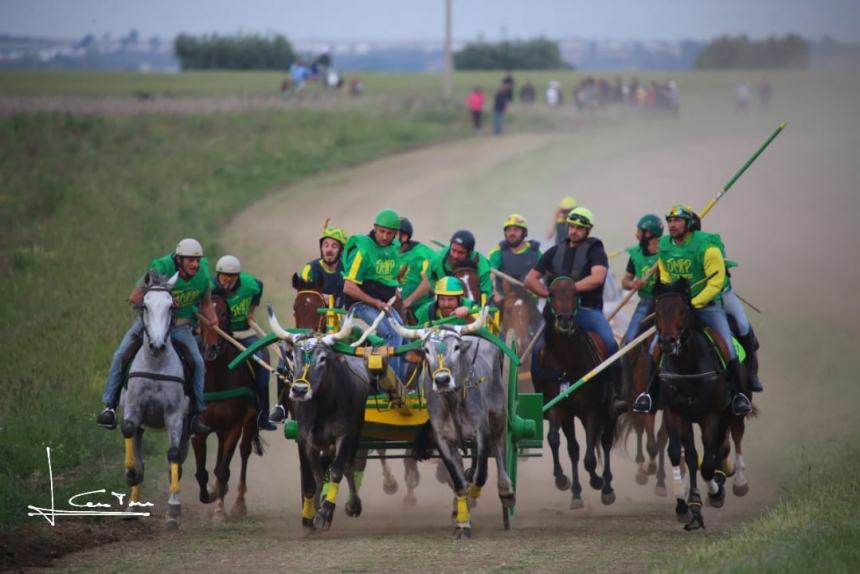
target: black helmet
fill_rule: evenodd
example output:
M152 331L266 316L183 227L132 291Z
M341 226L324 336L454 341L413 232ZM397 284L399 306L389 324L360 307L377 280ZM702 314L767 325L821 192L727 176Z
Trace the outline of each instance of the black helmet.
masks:
M476 242L473 234L467 230L458 230L451 236L450 243L455 245L455 243L465 248L470 253L474 251Z
M401 217L400 222L400 226L399 231L407 235L410 239L413 235L414 231L413 232L413 227L409 219L405 217Z

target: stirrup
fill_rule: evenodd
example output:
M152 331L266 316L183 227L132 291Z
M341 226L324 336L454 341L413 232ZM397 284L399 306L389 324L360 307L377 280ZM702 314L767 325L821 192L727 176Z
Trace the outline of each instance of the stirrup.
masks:
M735 416L744 416L752 412L752 405L748 398L743 393L737 393L732 399L732 411Z
M268 417L269 421L274 424L278 424L282 423L286 420L287 416L286 410L283 405L279 403L274 406L270 411Z
M643 392L637 396L633 405L632 409L634 413L646 414L650 413L653 406L653 399L647 392Z
M198 435L205 435L210 434L211 430L202 420L199 415L194 415L191 420L190 428L191 430L191 434Z
M117 420L116 416L115 409L111 407L106 407L97 417L97 424L102 427L111 430L115 429L117 425Z
M269 420L267 413L261 411L258 415L257 420L258 429L268 431L273 431L277 430L277 426Z

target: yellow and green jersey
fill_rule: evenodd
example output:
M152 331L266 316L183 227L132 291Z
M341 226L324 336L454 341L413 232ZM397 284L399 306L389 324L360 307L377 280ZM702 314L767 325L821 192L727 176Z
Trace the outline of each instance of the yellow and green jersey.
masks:
M193 318L199 302L210 293L210 277L208 263L208 258L200 258L200 265L194 276L184 279L179 275L171 293L178 305L173 312L174 319L189 320ZM150 262L148 269L156 271L165 277L172 277L179 269L176 263L176 255L173 253L154 259Z

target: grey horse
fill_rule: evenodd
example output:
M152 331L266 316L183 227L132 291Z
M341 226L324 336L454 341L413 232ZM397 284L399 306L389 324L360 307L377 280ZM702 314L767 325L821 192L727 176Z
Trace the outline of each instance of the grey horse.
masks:
M121 429L125 439L125 457L126 479L131 489L129 508L140 501L140 487L145 473L141 447L143 429L166 430L169 444L167 455L170 468L170 484L166 520L168 528L177 528L180 512L179 483L182 464L188 454L189 436L189 400L184 391L184 370L178 354L172 344L170 336L173 301L171 290L175 285L178 274L168 279L154 272L148 272L144 280L145 291L141 305L141 319L143 327L143 344L130 365L127 386L124 395L124 414Z
M468 325L436 328L410 329L391 322L392 327L404 338L421 339L427 368L422 377L432 430L436 438L436 445L450 477L455 496L455 538L471 537L471 525L468 499L476 500L487 480L489 455L496 458L499 497L504 507L514 507L515 501L513 486L505 467L506 455L507 394L502 376L501 351L491 342L470 334L478 331L486 320L487 311L486 307L478 320ZM467 449L467 443L474 443L476 466L468 471L464 470L460 449Z

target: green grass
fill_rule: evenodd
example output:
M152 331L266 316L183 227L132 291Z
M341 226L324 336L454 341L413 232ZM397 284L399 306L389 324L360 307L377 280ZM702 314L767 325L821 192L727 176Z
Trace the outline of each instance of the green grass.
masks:
M0 337L2 348L0 427L0 524L23 519L26 505L47 501L45 446L52 446L54 473L62 475L59 496L86 482L85 487L120 487L121 445L118 434L102 431L93 423L111 354L133 318L124 301L150 258L170 252L180 237L197 236L211 255L219 252L212 239L223 222L262 195L311 174L358 163L411 146L462 135L465 129L459 113L442 109L390 116L366 111L334 112L292 110L280 113L122 118L63 115L20 115L0 119L0 244L0 274L3 278L3 303L0 307Z
M712 538L697 547L670 568L670 572L744 572L757 573L856 572L860 566L860 546L856 543L860 535L860 448L856 447L856 437L840 439L840 446L822 449L798 468L798 478L788 488L780 502L758 519L744 525L735 533L718 539Z

